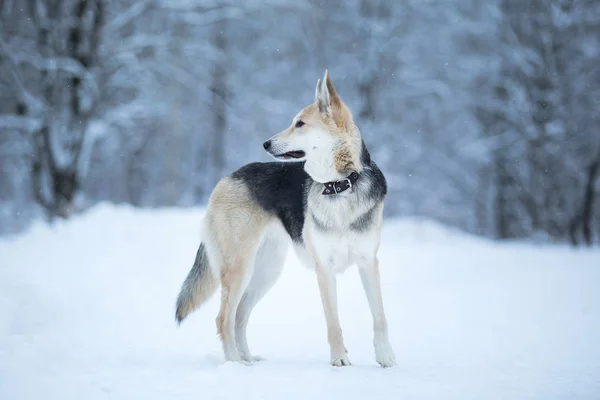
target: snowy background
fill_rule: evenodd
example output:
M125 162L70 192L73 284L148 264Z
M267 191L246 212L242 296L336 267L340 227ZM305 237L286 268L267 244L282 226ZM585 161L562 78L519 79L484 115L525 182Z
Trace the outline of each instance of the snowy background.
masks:
M257 398L600 399L600 31L599 0L245 0L0 0L0 399ZM268 360L251 366L225 364L215 330L218 295L177 329L173 316L175 297L196 253L203 207L217 179L250 161L269 160L260 143L289 125L297 110L313 101L314 86L327 67L338 92L351 109L368 146L390 183L380 256L383 294L398 366L385 371L374 363L370 314L355 269L340 277L339 291L342 326L353 367L338 369L329 366L325 324L315 279L290 253L282 279L257 307L249 326L250 347Z

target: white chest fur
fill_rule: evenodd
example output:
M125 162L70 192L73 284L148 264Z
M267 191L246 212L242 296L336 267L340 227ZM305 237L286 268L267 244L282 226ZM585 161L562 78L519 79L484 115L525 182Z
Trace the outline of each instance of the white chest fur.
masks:
M324 267L336 273L342 272L349 267L356 264L360 267L372 261L375 254L377 240L374 229L367 232L347 232L343 233L329 232L322 232L316 229L308 228L312 230L312 243L315 255L319 263Z
M382 208L383 204L376 204L365 197L350 193L337 195L333 198L324 197L321 193L323 187L318 185L310 190L307 201L307 209L303 234L306 244L307 252L300 257L309 261L312 257L324 267L336 273L341 272L353 265L363 266L372 263L379 242ZM357 224L358 220L365 217L369 219L364 224Z

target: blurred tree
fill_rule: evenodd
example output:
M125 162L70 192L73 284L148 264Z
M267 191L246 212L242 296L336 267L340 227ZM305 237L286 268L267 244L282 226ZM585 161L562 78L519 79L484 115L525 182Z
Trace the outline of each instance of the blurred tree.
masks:
M595 161L600 143L594 125L598 114L590 111L590 105L596 103L600 89L598 71L598 51L586 52L587 41L598 33L598 8L585 1L535 1L526 3L516 0L502 0L503 19L496 57L500 59L499 73L489 77L491 101L478 104L478 114L490 138L489 145L494 149L492 168L495 179L495 199L496 236L501 238L520 237L543 234L558 240L570 240L575 243L575 232L585 226L589 238L594 204ZM590 15L596 15L594 23L583 22Z
M99 201L125 202L139 206L202 204L221 175L251 161L269 160L260 143L289 124L298 109L312 101L316 79L328 68L342 97L350 107L373 156L388 178L389 188L386 215L411 215L433 218L472 232L498 238L535 237L581 243L598 241L600 222L599 180L598 176L600 105L600 2L589 0L493 0L450 0L445 2L340 0L303 2L251 0L242 3L223 0L5 0L0 2L0 231L19 229L44 204L47 215L65 215Z
M23 3L22 13L28 17L27 35L19 38L25 46L10 46L0 37L0 50L4 61L3 66L9 73L7 83L16 99L13 118L28 123L22 127L28 130L33 144L32 173L33 194L38 202L45 208L50 216L68 216L72 211L73 202L81 187L81 176L82 166L87 160L81 158L86 138L85 133L92 115L96 94L93 72L98 64L98 46L104 18L104 4L102 0L84 0L76 2L59 0L52 1L30 0Z

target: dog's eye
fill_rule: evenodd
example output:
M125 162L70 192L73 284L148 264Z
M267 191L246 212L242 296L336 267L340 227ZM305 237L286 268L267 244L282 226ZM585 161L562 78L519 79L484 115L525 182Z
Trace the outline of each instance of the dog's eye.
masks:
M304 125L306 124L301 120L298 120L295 125L296 128L299 128L303 126Z

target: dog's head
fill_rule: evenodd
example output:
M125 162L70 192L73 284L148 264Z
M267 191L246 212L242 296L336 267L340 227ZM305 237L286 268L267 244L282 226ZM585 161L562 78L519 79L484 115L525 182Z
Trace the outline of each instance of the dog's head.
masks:
M358 141L360 147L360 135L353 120L351 112L338 95L326 70L322 81L318 79L315 94L315 101L301 110L293 119L291 125L286 129L267 140L263 145L266 151L276 158L284 160L307 161L307 172L312 175L310 168L310 164L334 164L332 165L321 165L342 173L352 167L348 164L356 163L356 145ZM315 172L315 175L324 175L321 173ZM312 176L318 181L318 176ZM328 178L322 176L320 180Z

